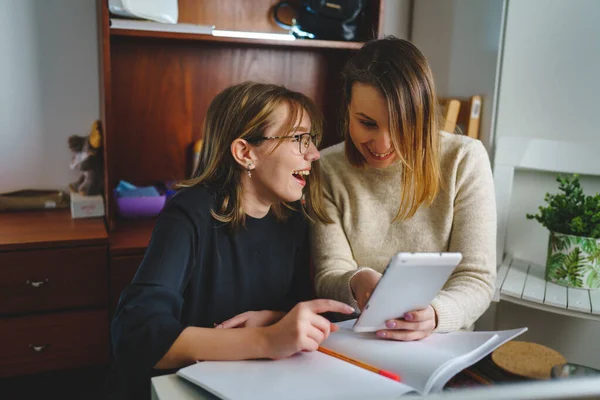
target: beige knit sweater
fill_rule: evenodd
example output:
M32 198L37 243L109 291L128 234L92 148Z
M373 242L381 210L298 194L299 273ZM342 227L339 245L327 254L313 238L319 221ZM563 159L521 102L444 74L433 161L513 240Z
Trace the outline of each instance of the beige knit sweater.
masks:
M343 143L331 147L321 152L325 207L335 224L315 224L312 228L312 248L316 271L315 281L317 296L336 299L357 307L349 286L350 279L362 268L371 268L379 272L384 270L392 256L401 251L414 252L454 251L462 253L463 259L432 304L438 316L437 332L446 332L469 328L488 307L493 293L496 274L496 214L494 188L489 158L481 142L467 137L441 132L441 153L442 189L430 207L422 206L411 219L392 223L400 204L400 174L402 166L399 162L385 169L357 168L350 165L345 158Z

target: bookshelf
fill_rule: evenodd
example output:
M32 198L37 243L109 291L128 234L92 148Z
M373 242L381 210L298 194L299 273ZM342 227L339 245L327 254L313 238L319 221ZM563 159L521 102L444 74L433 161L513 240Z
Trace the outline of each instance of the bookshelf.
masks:
M364 41L381 36L383 0L371 0L360 19L358 31L361 42L348 42L299 39L292 41L221 37L206 34L120 29L111 28L107 0L98 0L101 77L101 97L104 138L106 213L111 260L121 257L139 256L145 251L153 226L153 221L125 221L116 216L112 192L119 180L126 180L140 186L187 178L191 172L191 147L194 141L201 138L205 112L214 96L228 86L247 80L277 83L306 94L321 108L325 118L325 135L322 146L329 146L342 140L337 135L340 82L339 74L346 60ZM254 0L250 3L231 0L179 0L179 24L215 25L215 29L286 34L271 18L271 9L277 0Z

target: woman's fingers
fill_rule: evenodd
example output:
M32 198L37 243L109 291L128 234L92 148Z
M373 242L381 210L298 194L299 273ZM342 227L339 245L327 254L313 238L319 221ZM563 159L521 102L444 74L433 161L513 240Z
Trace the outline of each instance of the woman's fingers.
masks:
M412 322L404 320L390 320L386 322L386 327L391 330L411 330L415 331L420 330L427 330L432 331L435 327L434 320L428 320L420 322Z
M386 327L390 329L407 330L433 330L436 326L435 312L431 306L430 306L425 309L413 311L405 313L403 319L386 320Z
M413 341L422 339L428 336L432 331L406 330L383 330L376 333L378 337L385 339L401 341Z
M328 312L336 312L346 314L350 314L354 312L354 309L350 306L344 303L337 301L329 299L315 299L299 304L299 306L307 310L317 314Z
M326 334L320 329L315 326L309 326L307 330L306 335L309 339L312 339L307 342L310 343L313 341L318 345L325 340L326 336ZM311 344L309 348L309 350L316 350Z
M310 324L311 322L312 326L320 330L323 334L323 340L327 338L332 330L331 326L335 325L330 322L330 321L323 317L319 315L316 314L311 317Z
M377 336L387 339L405 341L420 340L429 335L436 327L436 317L435 312L431 306L425 308L427 309L412 311L404 314L404 319L396 319L386 321L387 330L382 330L377 332Z
M239 314L228 320L227 320L220 324L215 327L217 328L233 328L237 327L242 326L246 323L250 315L248 311L245 313Z
M426 308L425 309L413 311L405 313L404 318L407 321L424 321L432 319L435 319L435 313L432 307L430 306Z

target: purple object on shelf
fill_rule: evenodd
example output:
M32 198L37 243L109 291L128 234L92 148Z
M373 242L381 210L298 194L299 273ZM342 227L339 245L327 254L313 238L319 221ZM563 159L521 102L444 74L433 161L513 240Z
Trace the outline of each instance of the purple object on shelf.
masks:
M124 218L131 218L152 217L157 216L164 206L166 201L166 195L154 196L128 197L119 197L117 192L115 191L114 195L117 206L117 213Z

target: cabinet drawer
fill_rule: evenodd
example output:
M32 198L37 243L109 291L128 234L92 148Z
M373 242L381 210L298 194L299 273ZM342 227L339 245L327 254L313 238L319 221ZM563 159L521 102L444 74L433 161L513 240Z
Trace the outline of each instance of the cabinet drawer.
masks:
M109 339L108 314L106 309L92 311L60 313L23 317L5 318L0 321L0 377L4 377L67 368L107 363L109 358Z
M87 306L106 306L108 299L107 278L107 251L105 246L55 249L0 253L0 313L5 314Z

